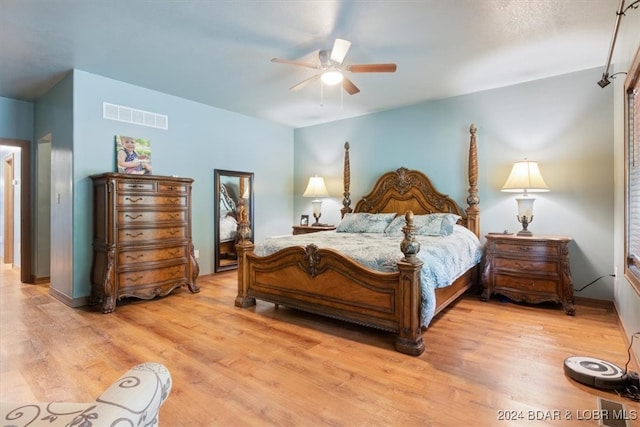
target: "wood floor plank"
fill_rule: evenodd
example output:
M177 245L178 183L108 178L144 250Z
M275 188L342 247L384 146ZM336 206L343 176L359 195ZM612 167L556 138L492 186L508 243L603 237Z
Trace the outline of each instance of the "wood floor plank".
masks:
M466 296L436 318L425 333L426 352L416 358L396 352L391 334L258 301L257 306L245 309L235 307L235 271L198 278L201 293L180 289L165 297L150 301L128 299L120 302L115 312L107 315L92 307L70 308L49 295L47 285L27 285L19 283L19 271L0 265L0 399L7 401L54 400L91 401L131 366L148 360L166 364L173 378L173 391L161 410L160 425L173 426L506 426L596 426L594 419L576 419L580 412L597 410L597 396L622 402L640 418L640 404L619 398L614 392L599 390L577 383L563 375L563 359L577 355L597 357L624 367L629 353L613 305L577 304L577 316L567 316L557 304L534 306L511 303L498 298L482 303L476 295ZM525 417L515 421L497 419L503 410ZM548 411L560 411L561 419L540 419ZM630 426L640 426L639 419L632 419Z

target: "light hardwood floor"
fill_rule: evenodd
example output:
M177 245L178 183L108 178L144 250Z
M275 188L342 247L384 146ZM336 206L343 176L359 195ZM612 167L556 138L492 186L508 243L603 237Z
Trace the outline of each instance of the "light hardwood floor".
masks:
M619 398L615 393L593 389L566 378L562 370L565 357L580 355L602 358L623 367L627 360L627 345L612 307L577 304L577 316L567 316L559 306L528 306L499 301L497 297L485 304L475 296L466 296L436 319L425 334L427 351L418 358L394 352L392 335L259 302L255 309L235 308L235 271L199 278L200 293L194 295L184 288L156 301L125 301L110 315L86 308L72 309L48 295L48 285L26 285L19 283L19 271L0 266L0 399L6 401L53 400L90 401L131 366L147 360L166 364L173 377L173 391L159 413L161 426L593 426L599 423L591 418L597 408L597 396L619 401L640 417L640 404ZM498 419L506 410L525 419L510 421ZM631 420L630 425L640 426L640 420Z

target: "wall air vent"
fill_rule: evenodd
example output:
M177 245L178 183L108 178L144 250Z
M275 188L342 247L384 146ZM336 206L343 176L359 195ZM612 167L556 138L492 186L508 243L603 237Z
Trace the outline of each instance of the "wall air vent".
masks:
M166 130L168 129L168 116L132 108L104 102L103 105L103 118L106 119L129 123Z

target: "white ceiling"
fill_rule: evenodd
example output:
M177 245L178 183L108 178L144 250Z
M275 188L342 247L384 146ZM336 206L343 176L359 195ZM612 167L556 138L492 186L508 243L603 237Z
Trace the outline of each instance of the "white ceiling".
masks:
M359 1L291 0L0 0L0 96L28 100L36 99L74 68L224 109L297 128L418 103L422 101L470 93L600 66L604 69L619 0L377 0ZM331 87L325 87L322 107L319 82L292 93L288 88L314 74L315 70L270 62L271 58L301 59L321 49L330 49L337 36L353 42L344 63L397 63L397 73L355 74L348 75L362 91L352 96Z

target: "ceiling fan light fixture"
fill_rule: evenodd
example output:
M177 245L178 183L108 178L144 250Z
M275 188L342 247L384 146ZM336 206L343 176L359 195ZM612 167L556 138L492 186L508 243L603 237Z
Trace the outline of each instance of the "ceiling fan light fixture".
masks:
M322 74L321 79L324 84L333 86L338 84L342 82L343 78L343 74L341 72L334 70L330 70L332 71L327 71Z

